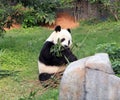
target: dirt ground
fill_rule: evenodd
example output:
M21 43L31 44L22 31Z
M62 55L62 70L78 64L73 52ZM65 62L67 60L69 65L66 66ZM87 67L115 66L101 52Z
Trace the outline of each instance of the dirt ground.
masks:
M74 28L78 26L80 25L78 24L80 23L76 22L75 21L74 17L73 17L66 13L59 13L58 15L57 13L56 24L57 25L61 25L62 28Z
M50 26L49 25L45 25L45 27L47 27L51 29L54 29L55 26L59 25L63 28L71 28L69 29L74 28L75 28L79 26L79 24L77 21L76 23L74 17L69 15L70 14L64 13L58 13L56 17L55 24Z
M55 21L55 24L50 26L51 25L46 25L42 27L46 27L50 29L55 29L53 28L57 25L59 25L63 28L71 28L69 29L74 28L75 28L79 26L79 24L80 23L76 22L75 21L74 17L73 17L66 13L58 13ZM7 28L4 28L6 31L9 30L17 28L17 29L21 27L21 25L19 24L14 24L9 28L11 29Z
M19 24L11 24L13 25L9 28L5 28L3 29L7 31L13 29L18 29L22 26Z

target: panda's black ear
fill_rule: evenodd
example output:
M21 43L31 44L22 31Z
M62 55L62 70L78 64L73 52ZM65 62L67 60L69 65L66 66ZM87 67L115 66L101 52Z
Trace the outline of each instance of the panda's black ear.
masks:
M55 31L58 32L62 31L61 30L61 26L59 25L55 27Z
M71 31L69 28L66 30L69 30L67 31L71 33Z

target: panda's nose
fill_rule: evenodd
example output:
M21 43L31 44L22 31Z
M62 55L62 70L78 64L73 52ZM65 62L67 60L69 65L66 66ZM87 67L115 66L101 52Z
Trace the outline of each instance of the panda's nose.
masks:
M69 46L65 45L63 46L66 48Z

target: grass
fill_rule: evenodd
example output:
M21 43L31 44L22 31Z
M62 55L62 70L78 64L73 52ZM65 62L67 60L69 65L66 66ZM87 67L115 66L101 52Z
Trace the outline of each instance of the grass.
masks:
M40 27L35 27L33 28L29 28L25 29L21 28L22 29L16 29L8 31L7 32L4 37L5 38L0 38L0 100L21 100L28 100L27 96L28 97L31 96L31 91L35 92L33 91L39 90L37 94L34 95L36 95L36 99L28 99L31 100L57 100L58 96L58 89L56 89L48 90L45 94L41 96L40 94L41 90L41 86L38 80L38 74L37 61L40 50L45 40L50 34L53 31L48 29ZM95 54L96 52L96 48L98 44L109 43L117 42L116 43L119 47L120 45L120 22L100 22L102 23L92 24L81 23L79 28L73 29L72 28L73 45L78 45L73 48L74 53L78 58L78 59Z

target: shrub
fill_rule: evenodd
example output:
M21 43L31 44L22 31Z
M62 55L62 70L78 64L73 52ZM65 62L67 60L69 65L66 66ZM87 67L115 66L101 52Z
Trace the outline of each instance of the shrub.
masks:
M56 13L55 15L55 10L57 6L57 1L55 0L56 1L50 0L49 1L43 0L35 0L33 1L29 1L29 2L27 5L25 2L21 1L23 4L24 5L27 7L27 10L24 14L23 26L26 27L30 27L41 24L48 24L50 25L54 23L55 21ZM31 9L32 7L32 11Z
M26 8L24 12L23 17L22 25L24 28L31 27L37 25L37 20L35 15L35 11L34 8L30 7L32 8Z
M23 17L22 18L24 11L23 9L25 8L21 5L23 4L19 4L15 6L3 5L1 2L0 7L0 29L3 30L4 30L4 27L10 28L10 25L11 27L13 23L20 23L21 22Z
M115 73L116 74L120 75L120 47L117 47L116 43L107 43L103 44L99 44L96 49L98 53L99 52L104 52L109 54L110 60L111 60L113 69Z
M109 11L116 21L119 21L120 19L120 0L87 0L91 3L100 3L104 6L103 7L99 9L101 10L103 10L107 9Z
M34 8L36 11L36 18L38 19L38 23L45 24L50 24L48 25L54 24L56 15L55 13L56 7L57 9L58 2L55 0L48 0L50 1L43 0L39 0L41 1L37 1L37 6L34 6Z
M20 2L19 4L18 4L14 6L12 6L12 11L11 15L10 15L13 20L18 23L21 23L23 20L23 16L26 9Z
M17 0L17 3L13 5L7 5L9 4L2 2L4 1L0 1L0 16L1 14L0 19L0 30L2 30L4 26L5 27L10 28L10 25L11 27L13 23L18 23L22 24L22 26L26 28L26 27L30 27L42 24L48 24L50 25L54 23L55 21L55 15L56 17L55 10L56 6L57 8L56 2L54 2L51 0L47 1L43 0L35 0L33 1L31 0L27 3L21 0L19 0L19 3Z
M1 0L0 3L1 6L2 4L2 8L0 5L0 10L3 10L1 11L3 12L0 11L0 15L3 15L4 17L4 18L1 22L5 23L1 26L4 26L10 28L11 25L12 27L12 24L17 22L18 23L22 24L22 26L26 28L26 27L30 27L42 24L42 25L44 24L48 24L50 25L55 23L56 12L56 8L61 7L65 7L73 1L71 0L61 0L63 1L59 0L28 0L26 3L26 0L5 0L7 1Z
M23 27L30 27L38 25L49 24L49 25L54 24L56 15L55 13L55 9L57 5L56 2L55 2L51 0L47 1L43 0L38 1L40 0L34 0L36 1L31 1L31 4L29 1L28 5L24 2L22 2L24 6L25 4L26 8L26 9L23 16L24 16L24 19L22 23ZM33 2L35 3L32 3Z
M36 18L34 16L30 15L28 16L26 16L23 21L22 24L23 27L25 28L35 26L37 23Z
M4 31L3 25L4 27L4 21L6 16L5 15L5 9L4 5L0 2L0 38L2 35L3 30Z

